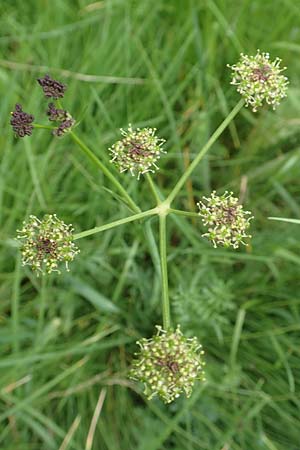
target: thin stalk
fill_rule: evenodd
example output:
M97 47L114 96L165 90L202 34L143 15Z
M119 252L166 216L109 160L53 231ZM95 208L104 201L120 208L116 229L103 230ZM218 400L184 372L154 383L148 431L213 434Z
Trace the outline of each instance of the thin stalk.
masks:
M69 134L74 141L89 158L93 162L97 168L101 170L103 173L112 183L121 194L124 198L133 211L137 213L140 212L140 209L135 203L124 188L110 171L89 148L73 131L70 131Z
M158 205L161 203L161 200L158 193L151 176L148 172L145 176L147 180L151 191Z
M268 217L269 220L281 221L286 222L297 224L300 224L300 220L298 219L289 218L273 217Z
M242 98L220 125L215 131L207 142L200 151L197 156L180 178L169 195L167 199L170 203L172 202L191 174L205 155L222 133L244 105L244 101Z
M47 277L43 277L42 280L41 289L40 293L41 293L40 297L41 297L39 304L39 311L37 325L36 339L35 340L37 349L40 346L41 342L41 338L42 332L44 328L45 318L47 294L46 285L47 287L46 278Z
M162 305L163 323L163 327L166 331L170 326L170 305L169 298L168 277L167 262L166 239L166 215L162 213L159 217L160 251L161 272L162 284Z
M171 208L169 210L170 213L175 213L173 214L180 215L190 217L195 217L199 218L199 213L186 211L182 210L179 210Z
M52 130L56 128L56 127L50 125L46 125L34 123L31 125L35 128L43 129L47 129Z
M11 309L12 321L13 348L14 352L19 352L19 341L20 337L19 328L19 307L20 295L21 273L21 261L20 254L19 252L16 261L14 281L12 289L12 305Z
M158 212L156 208L155 208L148 210L119 220L97 227L75 234L73 237L74 241L94 234L111 229L118 226L144 218L148 216L154 215Z

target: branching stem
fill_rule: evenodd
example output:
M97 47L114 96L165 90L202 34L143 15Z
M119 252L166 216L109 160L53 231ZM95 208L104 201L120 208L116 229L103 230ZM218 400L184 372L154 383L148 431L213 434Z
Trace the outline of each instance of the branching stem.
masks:
M76 240L95 234L117 227L126 223L132 222L141 219L145 218L145 217L157 214L157 208L154 208L143 212L111 222L107 224L84 231L80 233L75 234L73 237L74 240Z

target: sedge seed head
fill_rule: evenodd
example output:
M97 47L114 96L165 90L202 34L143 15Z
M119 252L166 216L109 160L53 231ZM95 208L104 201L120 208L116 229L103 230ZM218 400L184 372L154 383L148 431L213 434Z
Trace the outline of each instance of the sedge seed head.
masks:
M277 58L271 62L269 53L260 52L258 49L255 56L249 56L241 53L239 62L233 66L228 65L232 70L232 79L231 84L237 86L237 90L245 100L246 106L250 106L255 113L264 103L270 105L274 109L279 105L282 98L286 97L288 81L287 77L281 74L287 67L280 68L281 59Z
M140 346L140 350L136 355L130 374L131 379L144 383L144 393L150 399L157 395L166 403L172 402L184 392L188 398L191 395L194 384L196 380L204 380L204 371L203 350L196 337L190 338L185 337L180 330L179 326L174 330L164 330L159 326L157 326L157 334L150 339L143 338L136 343Z
M208 232L202 235L212 241L215 248L219 245L226 247L238 248L240 244L245 244L244 239L252 236L246 233L250 225L250 221L253 217L249 211L244 211L243 206L239 204L238 198L234 197L232 192L226 192L219 197L214 190L210 197L204 197L198 204L199 210L199 214L202 218L203 224L208 227Z
M17 230L17 238L21 243L21 252L23 265L30 265L35 272L44 274L54 272L52 271L60 272L58 267L61 262L65 263L66 269L69 270L68 265L79 252L73 241L73 230L72 225L68 225L59 219L55 214L45 215L43 219L39 220L36 216L31 215L28 220L23 222L23 226L21 230Z
M53 103L49 103L47 111L47 115L48 117L51 122L56 122L59 124L58 125L52 132L53 135L60 137L70 131L75 124L75 121L68 111L61 109L56 108L54 104Z
M140 177L140 175L149 172L153 172L158 168L156 164L162 153L162 146L165 140L157 137L155 128L146 128L133 130L131 125L129 125L127 130L121 129L122 139L115 143L109 150L111 152L112 156L111 162L115 163L120 172L129 171L134 176Z
M31 135L33 130L33 125L32 124L34 120L34 116L23 111L22 107L19 103L15 105L15 109L11 114L11 118L10 123L14 131L18 137L22 137L29 136Z
M56 99L63 98L67 86L59 81L52 79L49 74L44 75L46 76L37 79L38 84L42 87L45 97L50 98Z
M62 137L63 136L67 133L71 131L71 130L75 124L75 120L70 116L69 118L63 121L59 124L57 128L55 128L52 132L52 134L58 137Z

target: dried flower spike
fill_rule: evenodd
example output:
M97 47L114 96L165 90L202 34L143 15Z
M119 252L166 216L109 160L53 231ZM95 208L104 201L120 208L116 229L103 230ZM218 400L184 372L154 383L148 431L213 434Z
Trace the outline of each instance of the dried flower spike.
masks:
M128 170L132 173L130 174L139 176L149 171L154 172L154 169L158 169L155 163L159 159L162 152L161 146L166 141L155 136L156 128L146 128L133 130L131 125L129 124L128 130L121 129L123 139L115 143L109 150L112 154L111 162L115 162L121 173Z
M277 58L271 62L269 53L262 53L258 49L255 56L249 56L242 53L240 61L236 65L230 66L233 72L231 84L236 85L239 93L245 98L246 106L250 106L255 113L258 108L262 106L264 101L275 109L279 104L282 98L286 97L288 78L281 74L287 67L280 68L281 59Z
M51 78L50 75L46 74L43 78L38 78L37 80L40 85L42 88L46 97L50 98L51 97L55 99L63 98L64 97L64 93L66 89L66 85L58 81Z
M22 106L20 104L16 104L15 106L15 110L11 113L12 118L11 116L10 125L11 123L13 129L17 136L22 137L29 136L32 134L33 126L32 124L34 120L34 116L25 112L22 110Z
M137 358L133 361L133 365L130 374L130 378L144 383L144 393L150 399L156 395L160 396L165 403L170 403L178 397L184 392L188 398L191 394L194 383L197 379L204 380L203 361L203 350L196 337L192 338L185 337L181 332L179 326L174 330L165 331L160 326L157 326L158 333L150 339L143 339L137 342L140 347L140 351L136 354Z
M21 251L22 255L23 265L31 265L34 271L45 273L50 273L53 271L60 272L57 265L61 262L64 262L68 271L68 263L74 259L75 255L80 252L73 242L73 230L72 225L67 225L54 214L44 216L43 220L39 220L36 216L31 215L28 221L23 221L23 228L17 231L17 239L22 242Z
M238 198L233 197L233 192L228 193L227 191L221 196L216 195L215 191L213 191L210 197L203 197L204 202L201 201L197 204L200 210L199 214L202 218L203 223L208 226L208 232L202 235L207 237L212 241L215 248L219 245L226 247L232 246L234 248L238 248L241 243L246 245L243 239L251 236L246 233L246 232L250 225L250 221L253 217L246 217L252 214L248 211L244 211L242 205L239 204Z

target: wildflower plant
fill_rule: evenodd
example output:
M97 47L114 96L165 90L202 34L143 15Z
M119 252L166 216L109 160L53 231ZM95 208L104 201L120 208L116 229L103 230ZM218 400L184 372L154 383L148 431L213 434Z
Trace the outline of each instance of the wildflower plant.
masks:
M226 192L219 197L214 190L210 197L204 197L198 204L199 210L199 214L202 218L203 224L208 227L208 232L201 235L211 240L215 248L219 245L226 247L238 248L240 244L246 245L244 240L252 236L246 233L250 225L250 221L253 217L249 211L244 211L242 205L239 204L238 198L234 197L232 192Z
M281 59L277 58L271 62L269 53L260 52L258 49L255 56L250 56L242 54L239 62L235 65L229 66L232 70L232 79L231 84L237 86L237 90L245 100L246 106L250 106L254 113L265 103L271 106L275 109L283 98L287 95L288 78L282 74L286 67L280 68Z
M162 146L165 140L157 137L155 128L133 129L131 125L129 125L128 130L120 130L124 138L118 141L109 149L112 155L111 162L115 163L120 172L130 171L131 175L135 175L139 178L141 174L144 174L148 172L154 172L158 167L156 163L160 157L162 152Z
M219 126L180 177L166 197L158 189L150 174L158 169L158 162L163 152L162 147L164 140L156 135L156 130L152 128L136 129L130 125L127 130L121 130L123 138L112 145L108 151L112 155L111 162L115 164L121 173L128 172L147 183L156 206L143 211L121 183L122 175L116 176L112 168L99 158L93 150L84 143L74 130L75 121L72 116L63 106L61 102L67 88L65 84L46 75L37 80L46 98L52 98L46 113L51 125L35 123L32 115L24 112L18 103L11 117L11 124L15 133L21 137L30 136L34 128L51 130L54 137L67 135L81 151L104 175L118 194L118 198L124 203L130 212L127 216L106 224L74 234L72 226L64 223L54 215L47 215L41 220L31 215L16 235L20 241L23 264L30 266L39 273L48 274L58 270L63 263L67 266L75 257L79 251L74 241L132 222L145 220L150 217L157 216L159 224L159 247L161 278L162 310L162 326L158 326L158 334L149 339L143 339L138 342L140 349L132 365L131 377L144 383L146 395L150 398L158 394L168 404L184 392L189 397L196 379L204 380L203 349L196 338L186 338L178 326L175 330L171 320L167 255L167 221L170 214L185 216L189 218L201 218L208 231L203 236L209 238L215 247L219 245L236 249L250 237L248 233L251 217L250 213L244 210L232 193L225 192L221 197L214 192L199 202L199 213L174 209L173 203L181 190L203 158L246 103L255 110L265 101L275 107L281 98L286 95L286 79L281 74L278 60L270 63L268 54L258 54L255 58L242 57L242 62L232 67L234 74L233 82L245 99L240 100Z
M54 214L44 215L42 221L33 215L30 216L28 221L23 221L23 227L17 233L17 238L21 243L21 250L23 265L30 265L34 271L48 274L54 271L59 272L59 265L62 261L69 271L68 263L71 262L79 251L73 241L73 230L72 225L67 225Z
M188 398L191 395L193 386L196 380L204 380L203 361L203 352L202 347L196 338L188 338L183 335L179 326L174 330L163 330L161 326L157 326L157 334L148 340L144 338L137 342L140 347L140 351L136 354L137 358L135 359L129 376L134 380L141 381L144 385L144 393L150 399L157 395L166 403L170 403L177 398L184 392Z

